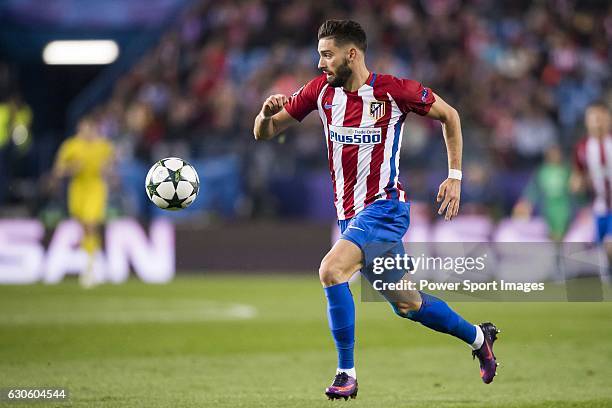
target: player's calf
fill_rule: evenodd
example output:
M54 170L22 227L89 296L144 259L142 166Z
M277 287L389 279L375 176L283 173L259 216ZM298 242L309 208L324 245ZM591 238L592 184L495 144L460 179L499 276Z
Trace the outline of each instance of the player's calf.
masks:
M333 337L338 355L338 366L336 378L331 386L325 390L329 398L347 398L356 396L356 376L354 359L355 319L355 310L353 297L349 287L348 280L361 266L361 251L354 243L343 240L339 240L324 258L319 269L320 279L324 287L324 291L327 299L329 327Z
M396 314L402 317L418 322L436 331L450 334L464 341L472 348L473 357L479 359L480 367L480 374L483 382L487 384L493 381L498 365L493 350L493 344L497 339L497 335L500 331L491 323L483 323L479 325L472 325L455 312L442 300L423 292L419 292L421 301L411 300L392 301L389 297L385 296L390 302Z
M416 312L421 308L422 302L416 299L414 300L406 301L392 302L391 305L395 313L399 316L403 318L409 318L410 314Z

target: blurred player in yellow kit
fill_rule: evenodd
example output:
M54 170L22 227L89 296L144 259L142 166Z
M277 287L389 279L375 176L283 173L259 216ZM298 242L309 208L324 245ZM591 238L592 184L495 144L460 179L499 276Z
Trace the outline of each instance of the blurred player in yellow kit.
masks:
M80 282L85 287L91 287L98 282L94 272L94 264L95 256L101 245L100 228L105 218L108 188L106 178L114 160L114 150L112 144L98 133L95 124L91 118L84 118L79 123L76 135L65 140L60 147L57 154L53 172L53 179L56 183L60 178L69 177L70 181L68 188L68 214L82 225L84 233L81 245L88 255L87 267L80 276Z

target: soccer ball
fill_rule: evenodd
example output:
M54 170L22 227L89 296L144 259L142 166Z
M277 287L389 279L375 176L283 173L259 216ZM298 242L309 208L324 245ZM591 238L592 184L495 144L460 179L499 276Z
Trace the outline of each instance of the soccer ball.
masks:
M145 181L145 189L148 197L157 207L167 210L179 210L188 207L195 199L199 191L199 179L195 168L186 161L179 158L172 157L161 159L152 166L147 175Z

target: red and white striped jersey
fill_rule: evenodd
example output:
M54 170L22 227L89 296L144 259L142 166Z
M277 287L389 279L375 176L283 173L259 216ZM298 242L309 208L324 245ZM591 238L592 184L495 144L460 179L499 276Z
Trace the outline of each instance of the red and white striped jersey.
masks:
M404 120L409 112L415 112L421 115L427 114L435 100L433 92L416 81L397 78L390 75L371 73L365 84L356 91L349 92L340 87L330 87L324 74L310 81L296 92L285 106L288 113L299 121L316 109L323 125L334 195L334 202L339 221L351 218L377 199L397 199L405 202L405 193L399 181L399 162Z
M594 193L595 197L593 205L593 212L597 215L603 215L612 212L612 135L608 135L602 138L592 137L583 137L577 144L575 150L574 160L576 167L584 173L588 174Z

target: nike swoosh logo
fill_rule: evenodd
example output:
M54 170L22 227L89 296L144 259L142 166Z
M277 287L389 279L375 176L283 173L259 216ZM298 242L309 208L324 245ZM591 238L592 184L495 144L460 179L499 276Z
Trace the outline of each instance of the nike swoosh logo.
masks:
M348 386L343 386L341 387L337 386L333 387L337 390L335 391L345 391L349 390L354 386L350 385Z
M356 229L362 231L366 232L365 231L365 230L358 227L352 226L347 227L350 229Z

